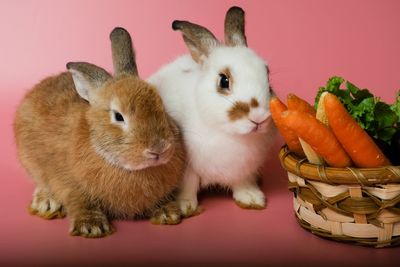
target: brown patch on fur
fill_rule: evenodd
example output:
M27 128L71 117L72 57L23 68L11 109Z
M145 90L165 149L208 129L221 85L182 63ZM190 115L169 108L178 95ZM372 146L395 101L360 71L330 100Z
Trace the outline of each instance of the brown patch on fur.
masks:
M247 43L245 33L245 13L241 8L237 7L231 7L227 12L224 25L225 31L225 41L226 45L231 46L247 46Z
M251 98L250 105L252 108L255 108L259 106L259 105L258 101L254 98Z
M249 104L244 102L238 101L237 100L228 112L228 116L231 121L234 121L239 119L245 116L247 116L250 110L250 108Z
M229 68L227 67L221 71L220 74L224 74L229 80L229 90L224 89L219 86L220 77L218 78L217 85L217 89L218 93L222 94L223 95L228 95L232 93L231 89L233 86L234 81Z

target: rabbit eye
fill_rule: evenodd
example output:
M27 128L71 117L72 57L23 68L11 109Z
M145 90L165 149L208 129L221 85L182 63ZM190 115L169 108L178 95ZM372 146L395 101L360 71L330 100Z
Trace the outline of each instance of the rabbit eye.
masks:
M121 113L117 112L114 111L114 115L115 121L120 122L124 122L124 119Z
M219 87L223 89L229 89L229 78L224 74L219 74L220 78L219 83Z

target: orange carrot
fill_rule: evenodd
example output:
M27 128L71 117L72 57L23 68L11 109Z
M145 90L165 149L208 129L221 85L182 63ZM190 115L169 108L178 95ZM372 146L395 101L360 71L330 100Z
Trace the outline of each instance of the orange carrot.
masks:
M317 120L314 116L308 113L297 111L289 110L284 112L283 112L281 117L284 124L291 129L301 138L311 146L330 166L337 167L346 167L352 164L351 160L342 147L331 130L321 122Z
M293 94L288 94L287 99L288 106L288 110L294 110L296 111L308 113L314 116L316 116L316 112L314 108L306 101ZM315 164L324 164L323 156L322 158L306 141L301 138L299 140L302 147L305 155L309 162Z
M325 111L330 127L341 144L357 167L367 168L382 167L380 166L390 165L389 161L372 139L350 115L340 101L335 95L328 93L325 98L324 103Z
M287 97L287 102L288 110L296 110L301 112L305 112L311 114L315 116L316 112L313 106L312 106L306 101L293 94L288 94Z
M287 110L287 108L283 102L277 97L275 97L275 96L271 98L270 103L270 110L272 118L275 124L282 136L288 146L289 150L293 152L298 156L300 157L304 157L305 156L297 135L291 130L282 123L281 115L282 113L283 112Z

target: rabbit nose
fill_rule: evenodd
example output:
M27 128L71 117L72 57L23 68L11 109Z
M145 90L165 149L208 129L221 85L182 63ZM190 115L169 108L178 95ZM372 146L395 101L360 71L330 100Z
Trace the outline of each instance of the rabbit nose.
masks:
M146 149L144 152L145 157L149 159L153 159L158 160L164 155L168 152L171 146L171 144L167 144L167 145L160 146L158 147L154 147L150 149Z
M261 108L257 108L257 109L251 111L248 117L249 120L253 123L257 125L262 124L267 121L271 114L270 113L270 112Z
M158 160L160 156L160 154L159 153L150 151L146 151L145 154L147 158L152 159Z

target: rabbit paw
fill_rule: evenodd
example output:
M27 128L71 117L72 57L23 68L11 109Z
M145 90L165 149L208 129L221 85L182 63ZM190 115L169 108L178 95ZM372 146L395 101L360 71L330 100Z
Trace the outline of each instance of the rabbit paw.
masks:
M111 234L115 231L112 226L109 222L105 215L100 212L95 211L89 212L89 213L77 218L73 219L71 223L70 234L74 236L80 236L88 238L97 238L106 236Z
M49 219L62 218L66 216L66 214L62 204L52 198L50 193L46 190L42 190L38 188L35 191L31 205L28 208L29 213L34 214L32 215L37 215L45 219Z
M246 188L244 189L238 189L233 192L233 196L237 205L242 208L247 209L264 209L266 206L264 193L259 189L257 188Z
M160 225L164 224L171 225L179 224L181 221L181 214L179 209L176 203L170 203L166 205L159 208L154 211L152 216L149 221L153 224Z
M179 201L179 205L182 216L187 217L185 218L195 216L200 214L203 210L202 208L198 206L198 202L197 199L191 199L193 200L185 199L180 199Z

